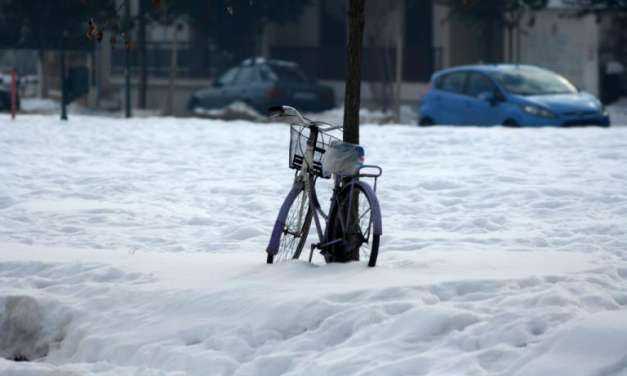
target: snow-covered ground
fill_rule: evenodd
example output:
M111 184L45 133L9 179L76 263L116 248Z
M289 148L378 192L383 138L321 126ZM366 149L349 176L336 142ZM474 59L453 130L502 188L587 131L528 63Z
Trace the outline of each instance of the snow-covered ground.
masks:
M27 113L32 113L51 114L60 111L60 102L52 99L46 98L33 98L21 98L21 110Z
M35 362L16 362L0 358L0 375L185 375L627 375L627 128L535 129L363 126L361 132L369 163L379 163L385 171L378 188L385 222L378 267L369 270L364 263L325 266L318 257L314 266L302 261L266 266L264 250L277 210L294 174L287 167L288 128L284 125L193 119L109 119L74 115L64 124L54 116L21 116L13 123L0 115L0 357L39 359Z
M612 125L617 126L627 126L627 97L624 97L619 99L619 100L612 104L607 107L609 112L611 121L612 121Z

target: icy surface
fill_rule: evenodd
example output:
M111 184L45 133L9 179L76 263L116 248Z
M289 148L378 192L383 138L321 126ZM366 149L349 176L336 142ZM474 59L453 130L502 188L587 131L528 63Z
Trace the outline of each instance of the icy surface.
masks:
M186 375L626 375L627 368L627 128L532 129L365 126L360 129L368 163L380 163L385 172L378 188L385 221L378 267L369 270L364 264L325 265L317 258L314 266L302 261L266 266L263 251L282 197L287 193L293 173L287 169L288 128L284 125L192 119L157 119L125 120L75 116L66 124L47 116L20 116L14 123L1 116L0 127L0 357L39 359L33 363L0 359L0 375L36 375Z

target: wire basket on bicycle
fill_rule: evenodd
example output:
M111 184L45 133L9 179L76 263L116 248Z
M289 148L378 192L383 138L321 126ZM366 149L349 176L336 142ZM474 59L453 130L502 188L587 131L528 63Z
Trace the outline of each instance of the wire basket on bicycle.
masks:
M369 267L375 266L378 255L379 241L382 231L381 211L376 194L376 183L381 174L382 170L379 166L363 164L364 150L361 146L343 142L329 133L341 127L307 119L294 108L287 106L278 106L270 109L271 115L276 117L283 116L295 118L297 122L290 126L289 168L300 170L295 175L292 187L279 210L266 251L267 255L267 263L299 258L304 247L311 226L314 226L320 242L311 243L310 262L315 249L319 249L326 262L339 262L367 260ZM335 176L328 212L323 212L316 191L316 178L321 177L326 179ZM373 188L362 178L374 178Z
M310 128L295 124L291 124L289 156L289 168L299 170L302 166L310 132ZM312 171L317 176L327 179L331 177L331 172L323 170L323 162L324 156L331 144L341 142L340 139L326 132L319 132L316 144L314 151Z

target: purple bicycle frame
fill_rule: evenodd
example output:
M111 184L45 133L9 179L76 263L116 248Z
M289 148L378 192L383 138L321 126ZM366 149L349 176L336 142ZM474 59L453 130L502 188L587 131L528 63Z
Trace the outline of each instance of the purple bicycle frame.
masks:
M371 205L373 226L373 235L382 235L382 224L380 207L374 191L368 184L357 179L357 177L352 177L350 181L341 186L339 182L344 178L342 177L336 177L329 213L333 210L334 206L338 204L338 196L340 189L351 189L351 191L358 185L366 195ZM305 188L303 179L297 179L292 188L284 200L274 225L270 240L266 249L266 253L276 255L278 251L287 216L292 203L299 193ZM315 181L310 174L306 176L310 181L309 199L310 207L306 210L313 210L313 217L319 239L321 246L335 239L327 239L329 223L329 218L322 212L315 190ZM324 232L318 214L321 214L325 221Z

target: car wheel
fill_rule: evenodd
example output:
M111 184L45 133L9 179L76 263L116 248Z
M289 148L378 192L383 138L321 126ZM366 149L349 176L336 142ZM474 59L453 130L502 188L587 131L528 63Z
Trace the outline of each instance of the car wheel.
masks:
M426 127L435 125L435 122L429 117L423 117L425 118L421 118L419 122L419 126Z
M195 109L199 107L199 101L196 97L192 97L189 101L187 107L188 111L193 113Z
M516 128L521 126L514 120L512 119L508 119L503 122L503 126L508 127Z

